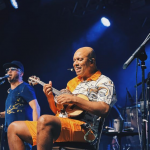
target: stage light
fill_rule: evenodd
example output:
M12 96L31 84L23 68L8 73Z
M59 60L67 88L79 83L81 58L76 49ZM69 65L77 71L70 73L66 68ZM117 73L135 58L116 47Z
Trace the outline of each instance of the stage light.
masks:
M17 4L16 0L10 0L10 1L12 5L15 9L18 9L18 2Z
M110 22L107 18L103 17L101 18L101 22L104 26L109 27L110 26Z

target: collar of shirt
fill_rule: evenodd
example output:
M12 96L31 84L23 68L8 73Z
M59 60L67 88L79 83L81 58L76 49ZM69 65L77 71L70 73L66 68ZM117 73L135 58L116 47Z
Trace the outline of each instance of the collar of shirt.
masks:
M90 77L85 81L93 81L91 80L95 81L100 77L101 73L99 70ZM81 77L79 76L77 76L78 81L81 82Z
M82 82L80 77L76 76L78 77L76 77L69 81L66 88L70 91L73 92L75 90L76 86ZM98 71L86 80L87 81L93 81L91 80L96 81L101 75L101 73L98 69Z

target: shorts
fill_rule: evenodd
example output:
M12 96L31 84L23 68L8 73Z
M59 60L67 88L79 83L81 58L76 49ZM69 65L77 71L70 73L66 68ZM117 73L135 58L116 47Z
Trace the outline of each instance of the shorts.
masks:
M60 119L61 123L61 132L58 138L55 142L65 142L69 141L72 142L70 141L83 142L87 142L84 140L84 136L87 131L85 131L85 130L81 128L81 124L84 124L85 122L77 120L67 118L63 118L57 117ZM32 137L33 142L33 146L37 145L37 121L25 121L26 124Z

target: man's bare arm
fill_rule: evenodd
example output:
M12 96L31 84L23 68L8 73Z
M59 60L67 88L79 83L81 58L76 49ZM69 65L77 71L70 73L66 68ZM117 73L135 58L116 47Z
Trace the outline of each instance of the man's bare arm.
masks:
M69 104L71 103L76 105L82 109L87 111L98 116L102 116L103 117L107 116L108 112L109 114L110 107L109 105L102 101L95 102L93 101L89 101L79 97L66 94L63 94L57 97L57 99L58 103L63 104Z
M33 117L33 121L37 121L40 116L40 107L36 99L35 99L31 101L30 100L29 104L33 111L33 115L32 113Z
M0 118L5 118L5 110L4 112L0 112Z
M45 84L43 88L43 92L44 92L47 98L50 108L55 115L57 113L57 109L55 104L54 97L52 91L52 83L53 82L49 81L49 84Z

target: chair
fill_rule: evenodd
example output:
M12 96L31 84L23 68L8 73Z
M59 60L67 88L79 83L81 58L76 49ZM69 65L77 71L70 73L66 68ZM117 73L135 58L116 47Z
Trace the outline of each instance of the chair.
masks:
M99 125L98 130L97 142L93 145L91 143L85 142L55 142L53 146L53 150L78 150L76 149L81 150L99 150L99 145L101 137L102 132L105 119L106 118L101 118L100 121Z

